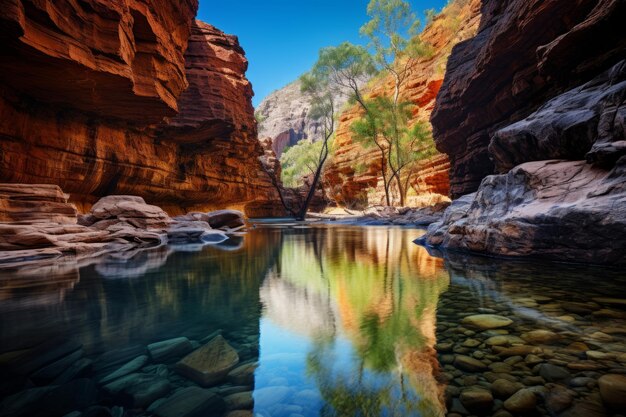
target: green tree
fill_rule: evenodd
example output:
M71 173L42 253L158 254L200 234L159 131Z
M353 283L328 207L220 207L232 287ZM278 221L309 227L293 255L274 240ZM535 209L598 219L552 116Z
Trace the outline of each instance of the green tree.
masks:
M378 97L363 104L367 110L364 118L353 126L353 130L362 143L375 145L380 149L385 192L387 205L391 205L391 185L395 183L398 191L400 205L404 205L409 183L403 174L417 161L419 155L416 151L428 137L427 130L419 123L409 128L412 104L400 101L400 90L420 60L432 54L432 48L421 40L417 33L421 24L412 11L408 2L401 0L371 0L366 10L371 20L361 27L361 34L369 38L369 46L374 51L373 62L381 73L390 75L395 83L392 98Z
M363 80L377 73L376 63L372 56L364 47L355 45L345 42L336 47L323 48L320 52L320 57L311 72L328 80L330 86L337 92L341 87L348 89L351 96L350 101L358 103L364 114L362 123L358 123L359 134L363 143L375 145L379 154L381 169L381 174L384 185L386 204L391 205L389 190L388 170L385 145L383 140L379 137L376 116L368 101L364 96L360 86Z
M281 165L281 179L284 186L291 188L296 188L303 185L303 178L314 175L316 169L319 156L322 146L322 141L312 142L308 140L302 140L296 144L285 149L282 154L280 159Z
M319 183L322 171L329 154L329 143L334 133L335 122L334 117L335 108L333 91L329 83L328 77L318 73L312 72L303 75L300 79L301 83L301 91L308 95L310 105L309 118L320 121L323 131L323 138L317 159L313 161L315 168L312 181L306 197L296 217L297 220L304 220L309 207Z

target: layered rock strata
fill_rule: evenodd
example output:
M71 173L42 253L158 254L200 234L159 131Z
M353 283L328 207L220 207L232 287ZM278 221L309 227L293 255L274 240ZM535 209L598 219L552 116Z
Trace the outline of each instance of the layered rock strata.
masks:
M454 45L473 36L476 32L480 19L480 0L457 0L450 3L435 20L428 25L420 36L424 42L432 47L433 54L420 60L403 85L400 92L401 99L414 104L412 123L421 122L429 123L430 116L437 95L442 84L448 57ZM359 106L351 106L341 114L335 140L336 150L333 160L326 172L328 193L337 203L350 207L360 207L384 203L384 191L380 168L380 157L378 149L374 147L366 149L354 141L351 126L353 122L362 116ZM447 155L436 155L421 162L412 176L410 197L407 203L413 206L429 205L448 200L449 186L448 174L449 164ZM383 95L392 96L394 87L393 80L390 76L372 80L366 94L372 98Z
M247 62L236 38L194 19L197 7L195 0L174 3L157 0L144 1L126 0L114 3L54 1L3 0L0 21L2 42L0 66L0 181L15 183L49 183L59 185L84 213L100 197L111 194L129 194L138 195L174 214L196 209L204 211L225 206L247 209L254 215L266 215L276 194L258 159L263 154L256 140L256 124L251 103L252 89L245 75Z
M147 204L142 197L134 196L114 195L101 198L87 215L78 215L75 206L68 202L68 197L57 186L18 184L0 184L0 207L4 222L0 222L0 269L12 269L33 264L46 265L62 258L72 257L77 260L88 258L95 259L104 254L115 252L117 256L124 257L123 253L134 253L138 250L154 248L168 244L219 244L227 240L229 236L237 235L245 225L242 213L232 210L222 210L206 213L194 212L172 218L159 207ZM25 201L30 206L38 206L44 210L26 210L18 214L11 209L24 206Z
M498 170L508 173L488 176L483 179L477 192L468 194L454 202L441 221L431 225L423 242L450 249L508 256L534 256L563 261L626 265L626 139L624 125L626 110L626 61L622 61L588 82L554 97L529 116L493 132L489 148L491 159Z
M452 198L476 191L485 176L498 172L503 173L512 166L494 166L488 147L495 132L528 116L549 100L590 80L622 59L626 48L626 39L623 35L623 22L626 15L626 5L620 0L583 0L575 2L564 0L546 2L539 0L516 0L504 3L483 1L481 9L482 16L477 35L457 45L450 56L445 77L431 118L434 137L438 150L447 153L451 162L450 181ZM567 152L566 159L581 159L589 149L588 143L572 143L562 148L561 155L575 147L575 152ZM554 154L526 155L522 148L513 163L555 158ZM580 135L584 132L565 132L562 140L567 141L570 133Z

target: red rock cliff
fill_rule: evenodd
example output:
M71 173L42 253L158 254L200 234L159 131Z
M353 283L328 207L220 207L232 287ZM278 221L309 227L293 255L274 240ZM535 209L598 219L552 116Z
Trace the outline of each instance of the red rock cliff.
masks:
M453 45L474 35L479 23L480 0L456 0L441 13L424 31L420 36L424 41L432 46L435 52L431 57L421 60L401 89L401 98L416 104L413 121L428 122L444 75L447 60ZM353 206L377 204L384 204L384 193L379 171L379 157L376 149L365 149L352 139L351 123L362 115L358 106L352 106L341 114L335 140L336 148L334 159L326 171L326 185L328 192L338 203ZM417 205L432 204L447 198L449 187L448 173L449 163L446 155L438 155L422 162L412 184L413 192L409 194L408 205ZM371 98L380 95L391 95L393 90L393 81L390 76L382 79L378 78L371 81L368 93Z
M226 206L244 208L252 215L266 215L276 194L258 159L262 152L256 140L256 125L251 104L252 90L245 76L247 62L236 38L194 19L198 1L127 0L115 2L90 1L0 0L0 34L2 41L0 64L0 182L58 184L84 210L101 196L111 194L135 194L174 213L187 210L203 210Z

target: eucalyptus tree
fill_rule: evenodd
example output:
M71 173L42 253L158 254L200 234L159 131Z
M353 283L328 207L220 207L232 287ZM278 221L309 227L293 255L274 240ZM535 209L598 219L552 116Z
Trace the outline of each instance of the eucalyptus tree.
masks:
M377 97L364 104L369 110L364 119L353 129L364 143L371 140L384 155L382 167L387 205L391 205L390 196L391 184L395 181L398 191L400 205L404 205L411 175L405 176L405 170L415 164L419 156L418 150L429 136L423 125L419 123L410 128L409 124L412 104L400 101L401 88L422 58L432 54L432 48L421 40L417 33L421 24L412 11L409 2L402 0L371 0L366 10L371 20L361 27L361 34L369 38L369 47L373 52L372 61L380 73L391 76L393 80L393 94L391 98Z
M371 19L361 27L360 33L369 39L369 47L373 52L373 60L379 71L390 74L394 81L393 103L397 105L400 94L400 89L414 69L421 57L432 55L432 47L421 40L417 33L421 25L409 3L404 0L370 0L366 12Z
M329 155L329 143L334 134L335 126L335 121L334 117L335 109L333 90L329 84L329 78L313 71L300 77L301 87L301 91L308 96L310 105L309 116L311 119L318 120L322 127L323 131L323 135L322 144L317 159L314 163L315 168L312 181L306 197L296 217L297 220L304 220L309 207L318 186L324 165Z
M390 181L388 175L387 147L383 139L379 134L379 121L373 104L364 96L361 86L364 80L378 73L376 63L368 50L362 46L355 45L348 42L345 42L336 47L323 48L320 52L319 58L311 72L320 77L328 80L329 85L337 89L343 88L348 90L351 96L349 102L357 103L363 112L363 118L357 121L352 125L352 129L357 137L367 148L370 144L376 146L380 161L380 169L387 205L391 204L389 189Z

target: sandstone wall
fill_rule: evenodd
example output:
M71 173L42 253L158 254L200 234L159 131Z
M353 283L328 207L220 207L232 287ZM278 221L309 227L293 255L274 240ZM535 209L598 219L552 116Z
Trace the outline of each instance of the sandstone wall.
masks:
M420 35L424 41L432 45L435 52L431 57L421 60L401 89L401 99L412 102L416 105L413 120L417 121L428 122L445 73L446 63L453 46L475 34L480 20L480 0L455 0ZM382 179L379 174L380 158L377 154L377 148L365 149L357 143L353 142L351 127L353 121L361 117L361 111L357 105L349 108L341 114L335 141L336 151L332 162L326 171L329 193L338 203L350 206L359 206L385 203ZM427 205L446 199L449 191L448 178L449 165L446 156L438 155L421 163L413 183L413 195L407 203L411 205ZM382 79L377 78L369 82L368 96L373 97L381 95L391 95L393 91L393 81L390 76Z
M101 196L112 194L135 194L174 213L190 210L206 210L226 206L246 209L250 215L271 215L275 191L257 159L263 152L256 140L256 124L251 103L252 89L245 77L247 62L236 38L195 20L197 1L127 0L116 2L89 1L1 0L0 20L0 181L20 183L47 183L59 185L84 212Z

